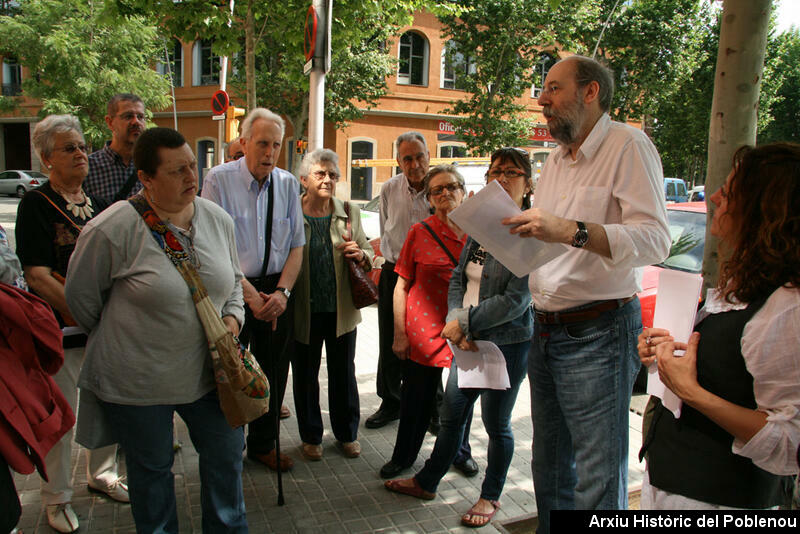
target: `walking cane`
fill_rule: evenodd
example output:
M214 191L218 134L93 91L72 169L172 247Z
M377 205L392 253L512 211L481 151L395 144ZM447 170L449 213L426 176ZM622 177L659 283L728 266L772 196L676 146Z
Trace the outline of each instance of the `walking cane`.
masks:
M276 434L275 439L275 448L277 471L278 494L277 503L281 507L285 504L282 481L282 471L280 451L280 408L279 403L282 399L276 398L275 403L276 408L272 415L275 419ZM269 346L274 347L274 330L277 326L277 317L268 329ZM278 381L278 372L280 355L272 360L272 376Z

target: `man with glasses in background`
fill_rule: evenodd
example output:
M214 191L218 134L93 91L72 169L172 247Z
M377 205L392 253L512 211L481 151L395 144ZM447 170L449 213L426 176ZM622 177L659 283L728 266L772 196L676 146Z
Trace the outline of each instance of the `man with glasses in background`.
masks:
M403 363L393 352L394 326L393 295L398 276L393 269L411 226L430 216L430 207L423 191L423 179L429 170L430 156L424 136L415 130L400 134L396 141L396 160L402 172L388 180L381 188L380 199L380 215L381 251L386 261L382 267L378 288L379 356L376 380L377 384L377 393L381 400L380 408L365 421L366 428L374 429L382 427L399 418L400 406L400 393ZM471 421L470 417L462 447L453 465L468 477L478 473L478 466L471 457L468 436ZM431 424L431 430L436 434L439 424L438 407L444 395L440 382L437 394L437 406ZM386 478L391 478L400 472L388 471L380 473Z
M130 93L115 94L109 101L105 121L112 133L111 141L106 142L105 146L89 155L89 173L82 186L86 193L103 199L110 203L116 200L125 199L139 191L142 187L137 178L133 161L133 146L145 128L145 107L140 97Z

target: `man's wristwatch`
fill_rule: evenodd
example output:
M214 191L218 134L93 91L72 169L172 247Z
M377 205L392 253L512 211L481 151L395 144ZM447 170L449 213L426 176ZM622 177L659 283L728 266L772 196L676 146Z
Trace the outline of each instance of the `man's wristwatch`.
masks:
M277 287L276 290L284 294L284 295L287 299L288 300L291 294L291 292L289 289L281 287Z
M575 221L578 227L573 237L571 245L577 248L581 248L585 246L588 241L589 235L586 227L584 223L580 221Z

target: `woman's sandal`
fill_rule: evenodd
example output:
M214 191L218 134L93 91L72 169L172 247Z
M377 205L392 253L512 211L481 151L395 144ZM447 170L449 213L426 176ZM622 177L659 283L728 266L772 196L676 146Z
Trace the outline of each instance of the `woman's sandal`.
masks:
M410 479L403 479L387 480L384 484L386 489L393 492L407 495L425 500L433 500L436 495L423 489L419 484L416 478L412 478ZM402 485L399 483L408 481L409 480L413 482L413 486Z
M464 526L474 528L479 528L487 525L493 518L500 506L499 501L490 501L494 508L491 512L487 513L479 512L475 510L475 505L461 517L461 524Z

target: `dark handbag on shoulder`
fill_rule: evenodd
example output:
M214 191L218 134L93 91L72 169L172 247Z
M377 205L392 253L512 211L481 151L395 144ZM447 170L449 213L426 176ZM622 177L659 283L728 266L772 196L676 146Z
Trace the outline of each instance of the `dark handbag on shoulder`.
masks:
M269 411L269 381L255 358L226 327L210 299L200 277L180 243L165 224L152 209L142 195L138 194L129 200L151 230L154 238L180 273L189 287L200 320L206 334L211 355L220 406L230 427L236 428L252 421Z
M351 295L355 308L360 309L378 302L378 290L374 282L359 263L352 259L345 257L345 261L348 268L351 290ZM353 240L350 216L349 202L345 202L344 206L347 217L347 231L350 239Z

